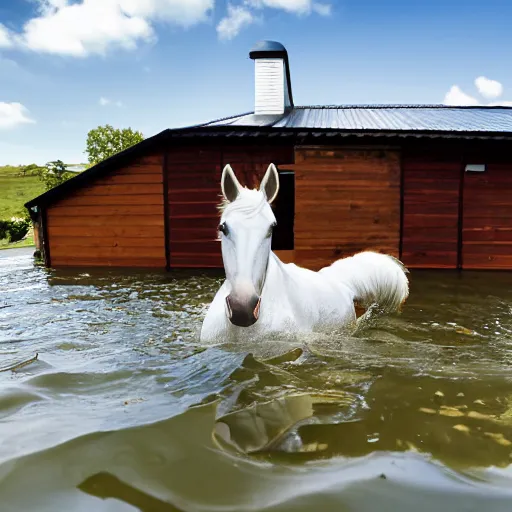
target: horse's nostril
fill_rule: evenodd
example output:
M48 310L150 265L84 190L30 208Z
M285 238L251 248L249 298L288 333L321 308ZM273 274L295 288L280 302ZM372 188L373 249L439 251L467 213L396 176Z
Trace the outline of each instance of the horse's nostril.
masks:
M230 296L226 297L226 311L228 318L232 324L242 327L248 327L254 324L258 320L260 312L260 305L261 299L256 295L248 299L239 300L235 297Z
M261 297L259 297L255 308L254 309L253 313L254 317L257 320L259 318L260 308L261 301Z
M228 314L228 318L231 319L233 315L233 312L231 307L229 295L228 297L227 295L226 300L227 310Z

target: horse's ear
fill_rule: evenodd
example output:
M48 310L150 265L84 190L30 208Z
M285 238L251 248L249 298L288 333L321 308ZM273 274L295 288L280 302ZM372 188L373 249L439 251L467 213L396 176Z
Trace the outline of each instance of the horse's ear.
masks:
M222 193L225 199L229 202L233 202L238 196L241 190L241 186L236 177L233 170L228 163L223 170L221 181L221 185Z
M273 202L277 195L279 190L279 177L278 172L274 164L272 162L268 168L262 181L260 185L260 191L264 191L268 202L271 203Z

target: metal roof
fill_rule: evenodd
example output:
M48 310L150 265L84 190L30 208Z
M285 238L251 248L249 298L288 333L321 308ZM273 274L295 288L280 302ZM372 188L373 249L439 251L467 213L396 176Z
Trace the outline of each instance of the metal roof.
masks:
M226 118L201 125L201 127L244 127L248 128L265 127L280 129L317 129L349 131L371 130L401 132L427 131L440 132L473 132L512 133L512 108L503 106L483 107L464 107L437 105L358 105L354 106L313 106L295 107L282 116L257 116L252 113Z
M295 107L282 116L257 116L252 113L244 114L189 127L165 130L105 160L26 203L25 207L30 208L53 201L69 191L82 186L98 176L102 176L118 165L124 165L132 158L172 139L184 139L221 138L266 140L276 138L334 140L348 137L399 138L469 139L512 140L512 107L453 107L434 105L408 106L404 105L360 106L347 106Z

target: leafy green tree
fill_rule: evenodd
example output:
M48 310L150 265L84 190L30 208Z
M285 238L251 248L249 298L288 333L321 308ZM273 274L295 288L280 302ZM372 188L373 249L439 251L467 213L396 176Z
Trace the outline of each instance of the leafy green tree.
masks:
M121 129L117 129L108 124L104 126L100 126L89 131L87 136L86 149L85 153L87 154L89 163L94 165L144 140L143 134L138 131L134 131L130 128Z
M7 239L9 243L17 242L21 240L28 234L30 227L32 223L30 217L26 214L20 217L13 217L9 220L0 220L0 240Z
M44 183L46 190L49 190L57 186L74 176L74 173L67 170L67 166L60 160L48 162L44 167L39 168L38 175L39 179Z
M19 241L23 239L28 233L30 229L31 223L30 219L26 217L24 218L19 218L13 217L10 222L8 222L7 234L8 242L11 243Z

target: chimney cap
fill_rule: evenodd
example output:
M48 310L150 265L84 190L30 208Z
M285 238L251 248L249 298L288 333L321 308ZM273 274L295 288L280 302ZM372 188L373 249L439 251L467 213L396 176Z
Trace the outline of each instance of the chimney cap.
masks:
M287 51L285 47L280 43L275 41L264 40L260 41L254 45L249 54L251 59L255 59L265 57L282 57L287 59Z

